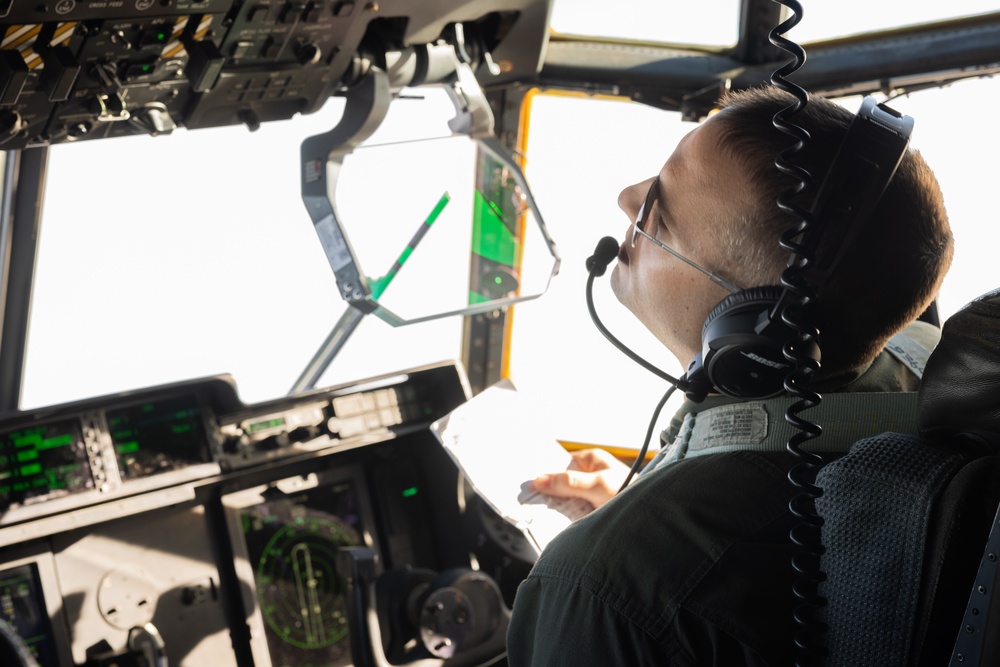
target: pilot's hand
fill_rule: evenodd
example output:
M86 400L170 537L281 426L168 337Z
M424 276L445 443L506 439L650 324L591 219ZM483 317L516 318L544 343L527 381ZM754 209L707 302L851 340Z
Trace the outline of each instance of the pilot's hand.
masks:
M602 506L616 494L629 473L629 467L604 450L596 448L571 452L572 461L567 470L563 472L541 475L534 480L535 491L553 496L568 498L582 498L592 503L595 508Z

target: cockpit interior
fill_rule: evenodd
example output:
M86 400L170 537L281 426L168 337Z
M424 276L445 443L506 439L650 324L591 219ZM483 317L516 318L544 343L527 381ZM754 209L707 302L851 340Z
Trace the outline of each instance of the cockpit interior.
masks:
M584 260L601 234L625 229L614 195L623 183L653 174L678 132L708 116L722 91L765 83L790 57L769 38L790 10L773 0L604 4L575 0L0 0L0 149L3 153L0 229L0 645L4 667L300 667L473 666L505 663L505 638L515 591L538 555L534 544L483 497L442 444L432 425L505 377L552 414L555 436L569 448L595 442L633 459L660 386L601 346L583 307ZM877 94L905 105L938 95L938 107L914 114L928 153L963 142L944 187L978 189L977 214L956 204L951 217L970 219L955 272L971 278L941 297L943 317L985 290L997 233L988 199L1000 137L990 118L1000 99L1000 10L973 0L918 8L909 3L807 3L798 38L808 55L795 80L811 93L838 99ZM607 396L607 376L621 371L636 388L632 397ZM595 174L613 162L626 167L606 184Z

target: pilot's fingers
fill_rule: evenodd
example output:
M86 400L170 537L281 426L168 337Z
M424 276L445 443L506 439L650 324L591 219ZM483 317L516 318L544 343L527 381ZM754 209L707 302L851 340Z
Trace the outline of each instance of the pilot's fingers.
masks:
M603 472L594 473L569 470L564 472L542 475L534 479L534 486L537 491L553 496L567 498L582 498L592 503L595 508L603 505L614 496L618 489L611 477Z
M605 450L598 448L592 448L588 449L580 450L571 453L572 461L569 469L577 469L586 472L594 472L602 470L620 470L627 471L627 466Z

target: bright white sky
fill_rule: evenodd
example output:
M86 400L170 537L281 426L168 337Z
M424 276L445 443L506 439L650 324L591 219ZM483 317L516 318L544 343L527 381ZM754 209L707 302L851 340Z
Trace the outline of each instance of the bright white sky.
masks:
M670 42L711 46L729 46L735 44L738 34L739 0L700 0L694 3L677 0L632 0L616 3L613 11L608 11L608 4L599 0L555 0L550 23L556 32L574 35L591 35L656 42ZM953 0L947 3L915 2L908 0L807 0L802 2L803 14L800 21L786 36L800 43L839 37L886 28L923 23L942 19L998 11L996 0ZM717 20L729 16L733 21Z
M52 149L22 405L30 407L223 372L233 373L247 403L285 394L345 309L299 194L299 144L304 137L332 128L339 116L341 100L312 116L267 126L253 134L240 127L175 133L171 137L123 139L56 146ZM534 102L526 174L563 259L562 271L545 297L515 308L512 374L517 386L550 412L562 439L639 447L652 409L666 387L607 343L590 322L584 302L585 261L602 235L623 236L628 222L615 204L620 188L654 174L688 126L671 114L634 104L543 96ZM938 173L956 236L956 261L939 300L945 316L996 285L995 253L1000 237L994 195L996 175L982 166L1000 152L1000 136L990 122L1000 104L1000 81L976 80L894 101L895 108L916 118L913 142ZM458 192L463 186L419 156L389 161L369 187L351 186L342 209L351 235L375 231L375 241L356 244L365 272L381 276L429 210L417 195L399 196L400 184L439 170L446 183L422 186L432 201L448 188L457 196L447 215L462 215ZM396 329L368 317L319 385L329 385L459 356L462 321L452 318ZM680 374L678 366L615 301L606 282L598 282L595 299L606 324L622 339L669 373ZM426 278L415 262L405 268L389 291L409 294L402 303L440 293L451 280ZM430 247L460 226L443 215L414 257L434 258ZM386 135L412 130L416 102L408 102L386 122ZM458 235L457 249L439 251L462 272L468 271L468 237ZM431 94L425 103L441 111L441 99Z

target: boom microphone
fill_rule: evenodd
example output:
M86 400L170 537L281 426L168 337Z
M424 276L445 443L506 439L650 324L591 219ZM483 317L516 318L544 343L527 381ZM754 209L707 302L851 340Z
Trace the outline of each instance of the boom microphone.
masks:
M687 391L688 383L684 380L675 378L648 362L619 341L603 324L597 314L594 306L592 290L595 277L603 275L611 261L618 255L619 243L612 237L603 237L598 243L593 254L586 261L586 267L589 273L588 281L586 287L586 296L589 313L596 327L608 340L627 356L651 372L683 391Z
M619 247L618 242L613 237L607 236L599 240L593 255L587 258L586 263L587 271L591 273L595 276L603 276L608 265L617 255Z

